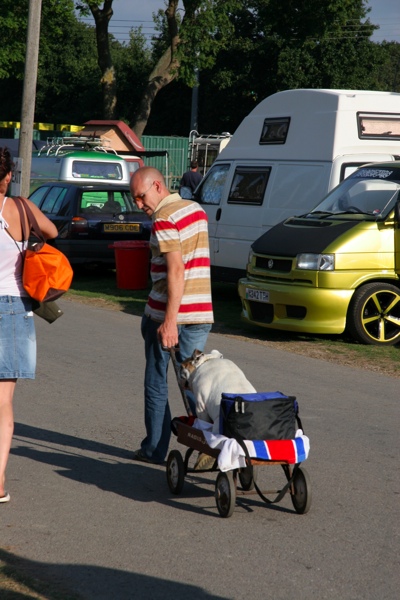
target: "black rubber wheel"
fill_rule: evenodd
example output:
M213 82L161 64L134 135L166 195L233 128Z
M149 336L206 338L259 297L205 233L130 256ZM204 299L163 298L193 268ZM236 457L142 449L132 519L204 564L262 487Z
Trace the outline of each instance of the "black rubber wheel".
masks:
M234 510L236 501L236 486L234 477L232 471L219 473L216 481L215 492L216 503L220 516L226 518L231 516Z
M349 333L357 340L362 343L372 345L394 345L400 341L400 289L394 285L381 283L372 283L364 285L355 292L351 301L347 317L347 325Z
M295 509L298 514L304 514L308 512L310 508L311 504L311 488L310 479L307 471L302 467L298 467L295 474L293 482L294 494L291 494L292 503Z
M241 486L244 491L249 491L254 489L254 484L257 480L257 467L250 467L248 466L239 470L239 479Z
M181 493L183 487L185 474L185 468L183 458L178 450L172 450L169 454L167 460L166 472L168 485L172 493L177 495Z

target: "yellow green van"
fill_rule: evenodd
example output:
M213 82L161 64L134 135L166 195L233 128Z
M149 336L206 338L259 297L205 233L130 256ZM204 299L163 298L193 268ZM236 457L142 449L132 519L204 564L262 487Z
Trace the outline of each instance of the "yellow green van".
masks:
M380 345L394 345L400 341L400 160L389 163L369 164L357 170L334 189L310 212L287 219L269 230L253 243L247 267L247 277L239 280L239 293L242 303L242 317L248 322L272 329L323 334L342 334L346 328L353 337L361 343Z

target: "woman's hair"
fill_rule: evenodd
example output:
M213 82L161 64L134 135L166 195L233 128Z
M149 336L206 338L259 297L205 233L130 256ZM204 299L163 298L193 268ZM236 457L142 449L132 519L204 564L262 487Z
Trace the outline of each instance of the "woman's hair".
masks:
M13 170L14 166L14 164L12 160L11 155L7 147L3 147L5 148L0 147L0 180L4 179L4 178L9 172Z

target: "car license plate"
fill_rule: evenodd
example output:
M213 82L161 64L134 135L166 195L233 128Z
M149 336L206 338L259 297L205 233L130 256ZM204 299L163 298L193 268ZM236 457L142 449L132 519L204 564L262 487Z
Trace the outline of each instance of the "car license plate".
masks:
M129 232L140 232L140 224L136 223L107 223L109 224L104 224L103 228L104 232L122 233Z
M248 288L246 288L246 299L250 300L254 300L260 302L269 303L269 292L267 291Z

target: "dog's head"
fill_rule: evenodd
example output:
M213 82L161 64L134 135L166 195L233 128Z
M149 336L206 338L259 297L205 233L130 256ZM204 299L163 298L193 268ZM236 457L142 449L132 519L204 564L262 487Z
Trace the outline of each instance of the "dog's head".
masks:
M193 353L191 357L184 360L181 364L179 371L179 376L181 381L187 389L189 386L189 381L191 376L202 364L208 360L218 358L223 358L223 356L220 352L216 350L212 350L211 354L206 354L197 349Z

